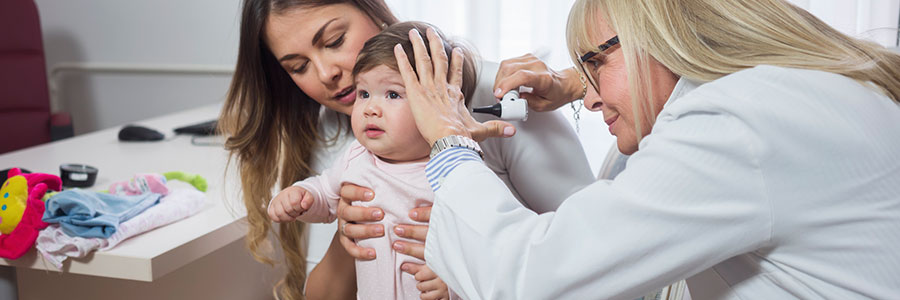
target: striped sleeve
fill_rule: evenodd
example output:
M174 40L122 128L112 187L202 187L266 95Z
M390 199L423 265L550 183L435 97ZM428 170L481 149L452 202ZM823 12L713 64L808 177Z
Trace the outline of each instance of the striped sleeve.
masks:
M442 151L428 162L426 168L426 176L433 191L437 191L440 187L445 177L459 165L467 161L484 162L478 154L478 153L473 150L463 147L452 147Z

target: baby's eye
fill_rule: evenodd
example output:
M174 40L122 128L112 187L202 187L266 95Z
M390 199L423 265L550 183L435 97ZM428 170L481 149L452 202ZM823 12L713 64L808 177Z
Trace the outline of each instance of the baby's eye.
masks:
M370 96L368 92L364 90L360 90L358 93L358 98L360 98L365 99L370 97L368 96Z
M401 97L398 93L393 91L389 91L387 96L388 96L389 99L400 99Z

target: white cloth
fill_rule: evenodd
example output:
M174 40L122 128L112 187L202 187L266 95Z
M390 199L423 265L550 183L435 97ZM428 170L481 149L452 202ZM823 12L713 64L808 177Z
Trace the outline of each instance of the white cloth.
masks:
M58 224L52 224L40 232L36 242L36 247L45 259L58 268L62 268L64 261L69 257L84 257L94 250L105 251L110 249L129 238L198 213L202 208L206 199L204 193L191 189L172 190L167 196L161 198L158 204L151 207L134 217L120 224L116 232L107 239L97 238L72 237L64 233Z
M900 179L900 106L870 86L827 72L759 66L712 81L686 93L691 84L683 78L660 114L651 134L644 138L622 173L612 181L601 180L572 195L553 213L537 214L522 207L496 176L480 162L462 162L447 174L437 192L425 252L427 264L454 290L467 299L629 299L687 277L693 299L818 299L896 298L900 286Z
M522 203L537 212L546 212L555 210L567 196L595 181L583 149L574 131L559 111L540 113L530 111L528 120L524 122L509 122L518 128L515 137L489 139L479 144L485 153L488 167L502 179ZM311 271L324 255L336 230L336 222L329 224L311 224L307 272ZM483 62L478 80L478 86L472 99L472 107L492 105L498 100L493 97L493 84L499 65L491 62ZM352 134L345 134L334 143L317 151L312 167L320 174L342 153L354 138ZM333 136L343 117L337 118L334 112L324 111L321 125L327 137ZM487 114L472 114L478 121L484 121L497 118Z

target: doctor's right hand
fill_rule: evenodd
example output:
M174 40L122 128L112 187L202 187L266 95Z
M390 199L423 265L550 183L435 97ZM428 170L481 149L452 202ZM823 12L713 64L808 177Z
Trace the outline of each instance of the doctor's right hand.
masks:
M495 78L494 91L494 96L500 98L507 92L523 85L534 89L529 93L520 92L520 96L528 101L529 108L536 111L549 111L554 110L565 104L581 98L585 94L586 88L582 83L579 73L573 68L557 71L552 70L542 61L530 53L522 56L502 61Z
M340 199L337 210L339 239L340 243L349 254L356 259L365 261L376 259L376 251L372 248L364 248L357 245L355 240L359 240L384 236L384 226L381 224L355 224L358 222L375 222L384 219L384 211L376 207L370 207L352 206L351 203L355 201L370 201L374 199L374 192L370 189L351 184L345 184L341 186L340 195Z
M303 188L291 186L278 193L271 201L267 209L268 215L270 219L276 222L288 222L294 220L308 210L312 204L313 198L311 194Z

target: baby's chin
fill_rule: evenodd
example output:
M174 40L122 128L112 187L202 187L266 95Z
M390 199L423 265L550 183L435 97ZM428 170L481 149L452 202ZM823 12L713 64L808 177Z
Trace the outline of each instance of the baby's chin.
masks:
M402 156L394 155L380 155L376 153L377 156L383 160L390 163L408 163L423 162L428 161L429 157L428 152L421 155L400 155Z
M367 147L371 152L383 160L387 162L394 163L407 163L427 161L429 158L430 151L421 151L421 153L412 153L396 151L391 151L399 149L372 149Z

